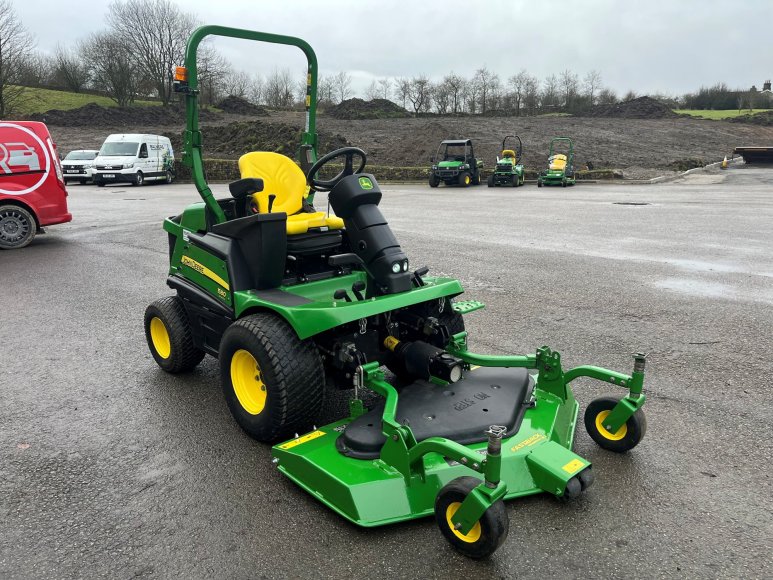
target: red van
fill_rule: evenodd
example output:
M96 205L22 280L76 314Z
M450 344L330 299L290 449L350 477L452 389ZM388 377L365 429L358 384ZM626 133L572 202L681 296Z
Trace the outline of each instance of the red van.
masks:
M29 244L41 227L72 221L72 216L68 211L66 190L59 157L46 125L40 122L16 121L0 121L0 249L20 248Z

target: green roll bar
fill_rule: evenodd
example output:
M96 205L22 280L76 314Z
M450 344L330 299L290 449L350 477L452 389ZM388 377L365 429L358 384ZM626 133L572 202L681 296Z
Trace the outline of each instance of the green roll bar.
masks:
M175 74L175 91L185 93L186 111L186 129L184 137L183 164L190 168L195 186L206 205L211 211L217 223L226 221L225 214L216 201L207 183L204 172L202 152L202 139L199 127L197 51L202 41L208 36L222 36L262 42L295 46L301 49L306 56L308 65L307 71L305 104L306 118L305 126L301 141L301 150L306 151L308 163L316 162L317 154L316 114L318 65L315 52L309 44L301 39L294 37L214 25L198 27L191 35L187 44L184 65L187 70L187 78L179 80Z

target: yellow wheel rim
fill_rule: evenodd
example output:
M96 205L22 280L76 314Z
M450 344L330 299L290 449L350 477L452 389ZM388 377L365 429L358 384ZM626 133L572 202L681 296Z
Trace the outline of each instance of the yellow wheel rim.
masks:
M165 359L169 358L171 351L171 343L168 331L163 321L157 317L153 317L150 322L150 333L152 345L156 352L161 358Z
M470 176L466 176L465 179L465 184L468 185L470 184L471 180Z
M605 428L603 424L610 412L608 409L597 414L595 421L597 431L606 439L616 441L623 439L627 433L627 425L624 423L616 433L612 433Z
M230 371L233 388L239 402L244 410L252 415L258 415L264 410L267 396L266 386L262 379L260 368L256 360L252 354L244 349L240 349L235 352L231 360Z
M449 526L455 536L467 543L475 543L481 538L481 525L478 520L467 534L463 534L455 528L452 518L461 505L461 502L453 502L446 508L446 519Z

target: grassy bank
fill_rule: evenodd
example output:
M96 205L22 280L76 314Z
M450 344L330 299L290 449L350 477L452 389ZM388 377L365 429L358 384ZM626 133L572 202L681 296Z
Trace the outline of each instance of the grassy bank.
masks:
M103 96L85 93L80 93L40 88L27 87L24 91L19 108L18 113L24 115L43 113L52 109L67 110L75 109L90 103L94 103L106 107L112 107L117 106L114 100ZM137 100L134 105L160 105L159 101L145 101Z
M673 109L678 114L687 115L698 118L714 120L721 120L740 116L750 114L749 109L735 110L701 110L679 109ZM753 109L750 113L758 113L767 111L770 109Z

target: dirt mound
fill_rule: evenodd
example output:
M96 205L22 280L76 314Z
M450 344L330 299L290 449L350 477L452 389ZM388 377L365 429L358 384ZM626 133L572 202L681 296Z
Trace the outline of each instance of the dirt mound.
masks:
M238 96L230 95L219 102L216 106L224 112L234 114L260 116L268 116L268 111L264 108L254 104L243 98Z
M178 105L160 106L105 107L91 103L79 108L68 110L61 110L53 109L41 114L35 114L28 117L28 120L41 121L50 125L70 127L85 126L109 127L134 126L172 125L185 123L185 109ZM203 120L214 120L222 116L209 111L202 110L199 117Z
M372 119L395 118L410 117L409 113L398 105L386 99L375 99L367 101L357 98L354 98L343 101L337 105L326 109L325 113L337 119Z
M759 112L761 113L739 115L739 116L726 119L727 121L735 123L753 124L763 126L773 126L773 111Z
M250 151L270 151L280 153L295 158L300 143L303 130L299 127L283 124L260 121L251 121L247 122L235 122L224 125L202 127L203 151L206 158L236 158ZM322 131L318 132L318 151L324 153L349 145L348 141L340 135ZM163 133L171 139L174 149L182 151L183 134L179 133Z
M628 101L612 105L596 105L591 108L580 116L593 117L618 118L647 119L652 119L675 118L680 116L675 113L666 105L650 97L644 96Z

